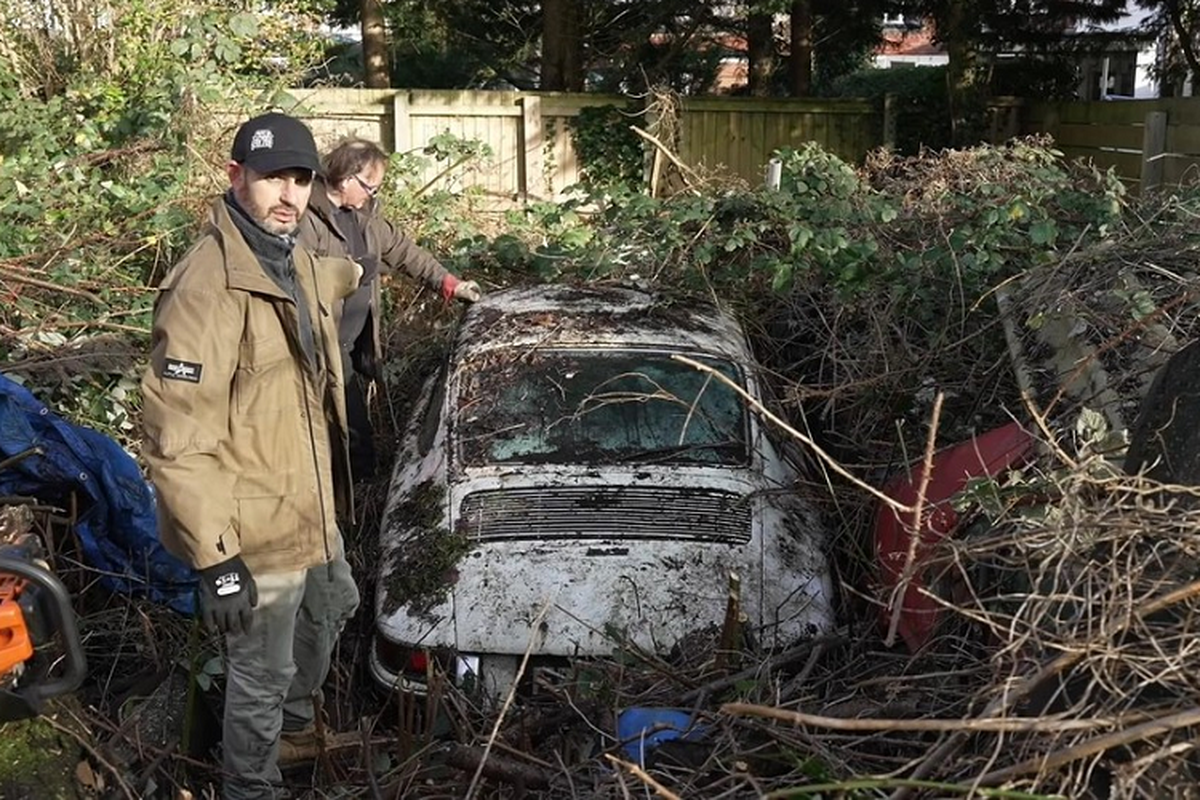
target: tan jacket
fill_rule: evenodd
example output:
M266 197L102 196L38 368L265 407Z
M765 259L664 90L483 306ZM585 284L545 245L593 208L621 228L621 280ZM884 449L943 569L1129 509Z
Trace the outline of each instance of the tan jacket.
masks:
M318 366L313 371L301 353L298 307L264 270L232 222L222 199L217 200L203 236L163 280L155 308L150 366L142 382L144 398L144 453L159 500L161 537L167 548L200 570L240 554L253 574L304 569L330 560L338 541L336 509L352 514L341 359L338 354L335 307L356 288L357 266L344 259L313 260L300 246L293 251L297 278L308 303Z

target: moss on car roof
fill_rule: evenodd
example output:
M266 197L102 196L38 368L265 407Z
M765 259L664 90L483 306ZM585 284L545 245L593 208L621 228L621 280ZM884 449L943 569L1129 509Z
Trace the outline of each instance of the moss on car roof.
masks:
M647 292L621 287L580 287L561 285L545 285L510 289L488 295L468 311L459 335L457 349L467 358L498 347L555 347L619 345L685 350L699 350L725 356L740 363L750 357L744 335L733 316L723 312L711 303L692 297Z

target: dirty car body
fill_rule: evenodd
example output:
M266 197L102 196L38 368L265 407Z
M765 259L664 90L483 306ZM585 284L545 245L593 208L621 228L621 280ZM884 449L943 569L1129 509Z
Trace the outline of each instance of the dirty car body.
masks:
M818 515L797 492L798 471L745 401L721 376L757 398L761 390L745 336L732 317L704 305L675 303L636 290L535 287L498 292L469 308L443 370L425 385L400 445L382 526L372 673L381 684L410 692L424 690L428 654L452 654L460 674L470 671L492 693L507 689L527 648L536 657L608 656L625 643L665 656L688 636L718 628L726 615L731 573L737 575L750 641L771 649L826 631L833 625L831 582Z

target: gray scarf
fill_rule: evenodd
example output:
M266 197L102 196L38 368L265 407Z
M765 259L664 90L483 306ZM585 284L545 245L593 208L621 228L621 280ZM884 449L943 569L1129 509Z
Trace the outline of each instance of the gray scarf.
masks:
M311 317L302 286L297 282L293 254L296 239L292 236L272 234L263 228L245 212L230 190L226 192L224 199L234 225L239 231L265 271L295 304L299 322L299 343L310 370L316 372L318 365Z

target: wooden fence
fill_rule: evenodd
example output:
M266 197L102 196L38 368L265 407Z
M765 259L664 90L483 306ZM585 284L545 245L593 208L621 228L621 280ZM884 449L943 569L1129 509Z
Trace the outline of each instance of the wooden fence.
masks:
M1082 102L1029 102L1019 109L1021 133L1047 132L1053 136L1057 147L1069 157L1087 159L1100 168L1112 168L1134 188L1142 192L1200 179L1200 98L1166 98L1162 99Z
M420 151L434 137L447 133L485 143L493 153L489 160L445 172L445 164L431 163L419 180L454 191L474 186L498 209L534 200L560 200L579 179L581 166L570 135L570 125L584 107L611 105L626 110L628 98L612 95L482 91L315 89L292 91L296 104L291 111L307 119L322 146L350 134L370 139L395 152ZM896 138L894 104L847 100L720 98L684 98L678 116L678 136L672 143L673 150L689 167L735 175L751 183L761 183L766 162L776 148L814 142L852 163L860 163L868 151ZM1048 132L1068 157L1088 159L1103 169L1111 167L1134 188L1144 191L1200 177L1200 98L1082 102L1041 102L1007 98L992 103L990 137L998 143L1018 134ZM628 123L645 129L656 127L644 114L631 113Z
M628 98L607 95L480 91L317 89L291 91L297 104L289 110L307 120L322 147L350 134L370 139L397 153L423 149L432 137L447 133L485 143L493 153L488 161L442 174L445 164L431 163L421 179L450 190L477 187L498 207L508 207L530 200L563 198L568 187L579 182L581 165L570 136L570 123L585 107L611 105L625 110ZM685 98L678 115L678 137L673 143L674 152L685 164L703 171L721 171L760 184L769 155L780 146L796 147L812 140L850 162L859 163L868 151L881 144L880 111L869 102L854 100L759 100L747 98ZM634 113L628 122L642 128L653 127L653 121Z

